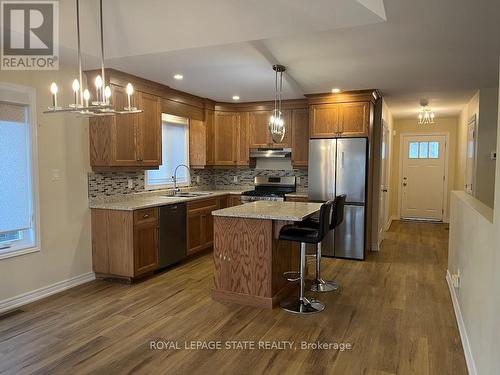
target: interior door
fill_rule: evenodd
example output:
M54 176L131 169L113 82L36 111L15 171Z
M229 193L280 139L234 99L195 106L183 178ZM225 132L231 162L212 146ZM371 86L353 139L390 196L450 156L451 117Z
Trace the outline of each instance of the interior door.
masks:
M443 215L445 172L446 136L440 136L424 135L422 136L403 136L402 161L401 192L401 218L432 220L442 221Z

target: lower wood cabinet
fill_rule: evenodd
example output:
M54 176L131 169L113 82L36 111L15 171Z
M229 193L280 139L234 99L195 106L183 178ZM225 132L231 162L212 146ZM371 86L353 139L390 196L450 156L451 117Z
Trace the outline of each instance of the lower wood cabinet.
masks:
M287 197L286 196L285 201L290 202L308 202L308 198L304 197L300 197L296 196L298 197Z
M154 271L158 268L158 207L131 211L96 209L91 209L92 231L92 245L93 269L97 276L132 279Z
M218 209L220 204L218 197L215 197L206 199L193 201L187 203L187 231L188 235L187 244L188 248L186 254L190 255L206 249L213 245L213 220L211 212Z

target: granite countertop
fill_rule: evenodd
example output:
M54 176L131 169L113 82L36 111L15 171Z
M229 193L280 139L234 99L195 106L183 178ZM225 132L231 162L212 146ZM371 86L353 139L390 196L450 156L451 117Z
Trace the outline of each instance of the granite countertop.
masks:
M231 194L239 194L249 189L244 189L240 190L189 190L184 192L197 193L210 193L196 197L174 197L171 190L148 192L98 198L91 200L89 205L91 209L98 209L121 210L130 211L140 209L173 204L211 198Z
M303 221L303 220L319 211L321 204L319 203L293 202L265 201L257 201L241 205L218 210L211 212L215 216L260 219L274 220L295 221Z
M291 193L289 193L285 194L285 197L291 197L304 198L308 198L308 191L306 190L301 190L303 191L298 191Z

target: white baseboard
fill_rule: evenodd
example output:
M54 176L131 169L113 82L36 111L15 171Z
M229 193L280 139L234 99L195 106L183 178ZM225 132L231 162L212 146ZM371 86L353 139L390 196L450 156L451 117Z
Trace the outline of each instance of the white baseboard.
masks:
M79 275L29 292L0 301L0 313L13 309L49 296L71 288L90 281L95 280L95 275L92 271L85 274Z
M449 270L447 270L446 278L449 289L459 330L460 335L465 357L468 369L469 375L477 375L475 364L472 354L465 326L455 290L452 284L451 277Z

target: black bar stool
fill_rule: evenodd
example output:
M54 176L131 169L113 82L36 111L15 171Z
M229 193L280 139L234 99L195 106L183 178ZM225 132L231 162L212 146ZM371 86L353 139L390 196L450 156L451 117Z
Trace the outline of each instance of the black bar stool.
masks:
M325 306L320 302L316 300L309 301L304 294L305 287L306 255L306 244L309 243L317 244L321 242L326 234L329 230L331 213L333 201L328 201L321 206L319 216L319 224L317 228L307 227L303 227L296 224L284 225L280 232L279 239L296 242L300 242L300 270L299 277L294 279L288 279L291 281L299 280L300 284L300 291L299 298L288 301L283 301L280 306L286 311L299 314L307 314L320 312L324 310ZM288 273L284 274L285 278Z
M339 290L339 284L334 281L326 281L321 278L321 261L322 253L321 242L317 244L316 257L316 274L312 284L311 290L315 292L324 292ZM333 230L339 226L344 220L344 209L346 198L346 194L338 195L333 202L332 213L330 223L329 230ZM318 228L320 223L316 220L311 218L299 224L301 227Z

